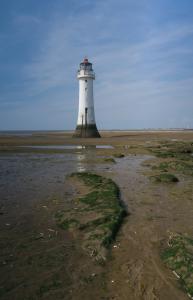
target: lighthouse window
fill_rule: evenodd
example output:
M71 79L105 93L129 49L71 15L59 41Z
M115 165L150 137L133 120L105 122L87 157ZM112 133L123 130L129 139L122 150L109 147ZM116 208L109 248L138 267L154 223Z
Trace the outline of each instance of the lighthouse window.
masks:
M87 82L87 80L84 81Z

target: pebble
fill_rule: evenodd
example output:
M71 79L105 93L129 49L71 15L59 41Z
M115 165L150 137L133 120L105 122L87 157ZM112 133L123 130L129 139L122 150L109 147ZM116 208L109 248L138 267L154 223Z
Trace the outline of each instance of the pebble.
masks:
M53 232L54 232L56 231L50 228L48 228L48 231Z

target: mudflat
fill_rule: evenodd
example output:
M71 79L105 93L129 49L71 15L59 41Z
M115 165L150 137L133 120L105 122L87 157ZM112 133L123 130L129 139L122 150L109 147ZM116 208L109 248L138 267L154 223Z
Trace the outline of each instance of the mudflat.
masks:
M30 300L35 299L115 299L119 300L152 299L187 299L193 296L193 223L192 219L193 207L193 130L170 131L101 131L101 139L80 139L72 138L72 132L5 132L0 134L0 286L0 299ZM91 176L98 180L93 186L88 184L90 179L82 181L80 177ZM116 219L115 213L122 215L121 206L126 212L123 219ZM115 187L115 195L104 185L110 183ZM107 227L108 225L108 239L106 239ZM120 203L117 207L115 201Z

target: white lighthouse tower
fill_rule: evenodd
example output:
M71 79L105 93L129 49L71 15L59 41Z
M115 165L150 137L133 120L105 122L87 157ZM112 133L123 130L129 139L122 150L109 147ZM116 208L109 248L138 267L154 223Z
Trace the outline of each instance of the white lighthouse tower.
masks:
M85 58L83 62L80 63L80 66L77 75L77 77L79 81L79 107L77 125L74 136L77 137L100 137L100 135L97 129L95 121L94 105L93 92L93 81L95 78L95 74L93 71L92 67L92 63L89 62L87 58Z

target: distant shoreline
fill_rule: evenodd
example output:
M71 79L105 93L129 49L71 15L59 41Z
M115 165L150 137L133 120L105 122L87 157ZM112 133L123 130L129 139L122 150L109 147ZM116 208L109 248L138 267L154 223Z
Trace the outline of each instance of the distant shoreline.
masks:
M122 133L131 132L176 132L189 131L193 131L193 128L188 129L184 128L169 128L165 129L160 128L156 129L108 129L101 129L98 131L103 132L124 132ZM0 135L9 134L13 135L22 134L42 133L72 133L75 131L73 130L0 130Z

